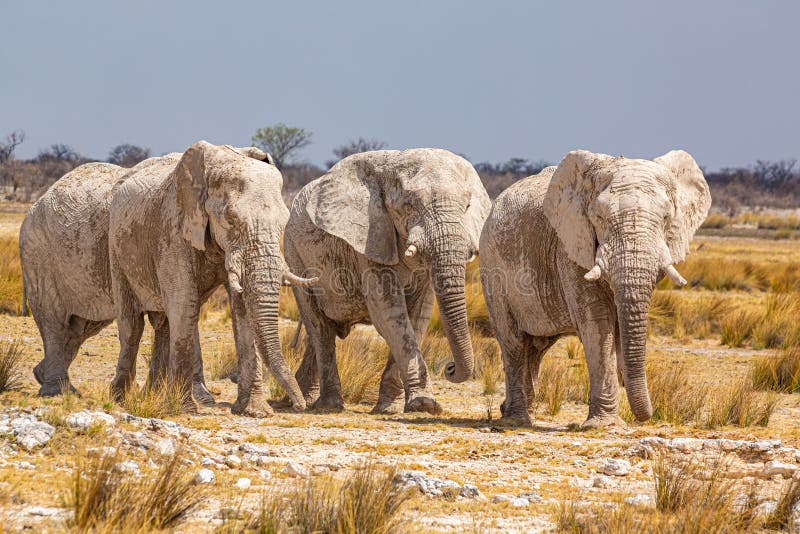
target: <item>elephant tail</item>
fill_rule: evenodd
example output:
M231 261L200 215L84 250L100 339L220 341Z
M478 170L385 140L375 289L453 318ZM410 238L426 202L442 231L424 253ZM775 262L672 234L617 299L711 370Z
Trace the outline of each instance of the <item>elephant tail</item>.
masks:
M290 347L294 349L297 345L298 344L301 331L303 325L302 318L299 318L295 334L290 344Z

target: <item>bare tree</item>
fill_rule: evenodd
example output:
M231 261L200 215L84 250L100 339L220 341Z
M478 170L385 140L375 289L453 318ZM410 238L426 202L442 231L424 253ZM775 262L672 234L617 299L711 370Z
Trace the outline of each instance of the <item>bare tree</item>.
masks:
M271 154L277 166L282 167L287 163L292 160L301 149L311 144L312 132L306 130L302 128L290 127L282 123L280 123L263 128L259 128L252 137L252 141L254 145Z
M150 149L126 143L115 146L110 152L108 158L107 162L123 167L132 167L142 161L150 157Z
M0 164L4 163L12 158L16 147L25 141L25 134L23 130L18 130L9 134L0 144Z
M385 142L374 139L366 139L360 136L358 139L350 141L333 149L333 153L339 160L354 154L363 152L386 149L387 145ZM332 160L327 162L329 167L336 163L336 161Z

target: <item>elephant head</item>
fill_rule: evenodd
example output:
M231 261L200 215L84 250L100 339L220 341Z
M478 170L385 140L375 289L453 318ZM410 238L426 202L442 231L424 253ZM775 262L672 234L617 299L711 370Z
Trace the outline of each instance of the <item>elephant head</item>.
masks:
M203 251L214 241L223 251L230 290L242 296L250 325L261 355L298 410L305 409L304 397L282 354L278 331L278 297L281 284L311 285L316 280L297 277L289 271L280 251L280 240L289 214L281 196L282 176L268 155L254 147L240 148L213 145L201 140L191 146L183 155L175 170L177 215L181 236L197 250Z
M306 209L315 226L345 241L357 251L375 263L390 266L398 264L404 255L407 262L425 262L439 304L444 328L455 359L446 366L445 375L451 382L462 382L472 377L474 362L466 316L465 293L465 264L477 253L480 233L491 206L491 202L474 168L464 159L448 151L437 149L412 149L401 152L389 150L360 153L341 160L308 193Z
M605 280L614 295L621 346L624 380L629 403L636 418L642 422L652 415L645 374L646 329L651 296L657 282L665 274L679 286L687 283L673 266L685 258L693 235L706 216L711 203L709 189L702 172L692 157L684 151L672 151L652 161L610 156L579 150L568 153L555 170L544 200L545 215L555 230L569 258L587 271L586 280Z

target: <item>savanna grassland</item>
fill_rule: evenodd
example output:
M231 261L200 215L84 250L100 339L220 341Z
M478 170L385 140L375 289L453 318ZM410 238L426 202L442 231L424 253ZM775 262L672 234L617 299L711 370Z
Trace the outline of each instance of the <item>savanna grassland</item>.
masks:
M450 353L436 313L421 348L435 378L435 392L446 413L436 417L424 414L369 415L388 350L370 327L359 328L339 343L337 354L347 409L342 413L293 413L277 406L275 416L261 420L232 416L229 409L237 388L228 378L236 368L229 312L224 297L216 294L202 311L201 334L206 380L219 403L192 416L177 414L174 391L133 392L119 404L110 401L107 388L114 371L118 346L113 325L85 343L69 373L82 395L40 400L30 368L44 355L32 317L20 317L21 275L15 239L26 206L0 205L0 410L11 418L27 414L56 428L46 445L28 450L18 442L13 430L0 419L0 505L3 528L32 530L284 532L294 532L515 531L626 532L630 531L723 532L789 528L800 493L800 482L792 476L800 465L800 394L800 321L800 222L788 217L767 220L713 216L692 244L692 254L678 268L690 284L679 290L664 280L653 297L648 350L648 378L655 412L648 424L633 423L622 391L619 414L631 424L626 428L584 431L577 429L587 414L588 380L581 344L574 338L563 339L547 354L541 370L533 428L518 427L499 420L504 388L502 362L482 297L476 261L467 273L468 310L477 360L476 379L454 386L441 377ZM281 334L286 355L293 365L299 364L305 340L291 348L298 313L288 290L281 301ZM70 415L85 409L112 414L114 423L76 424ZM143 337L138 367L140 382L145 378L152 331ZM408 470L426 478L427 495L411 483L406 490L393 480L415 480ZM214 483L196 484L191 481L203 467L214 473ZM278 402L284 394L270 378L271 397Z

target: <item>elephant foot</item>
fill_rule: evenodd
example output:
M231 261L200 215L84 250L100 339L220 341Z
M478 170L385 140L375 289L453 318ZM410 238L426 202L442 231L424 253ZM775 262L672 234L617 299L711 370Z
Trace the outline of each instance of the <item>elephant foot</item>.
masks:
M405 404L404 411L405 413L414 412L424 412L433 415L439 415L444 411L436 400L431 397L418 396L411 399Z
M41 360L33 369L33 374L36 381L40 385L44 384L44 360Z
M313 403L312 407L315 411L328 412L340 412L344 410L344 401L342 397L337 395L337 396L332 395L330 396L326 396L320 397Z
M209 392L204 383L199 381L195 381L192 388L193 396L201 405L206 406L212 406L216 405L214 396Z
M257 418L263 418L271 416L275 413L272 408L268 403L265 394L251 394L247 402L241 402L237 400L232 407L231 411L234 415L238 415Z
M43 382L38 392L38 396L43 397L52 397L62 395L68 390L70 394L80 397L81 396L78 390L72 386L68 379L67 380L44 383Z
M402 413L404 409L404 397L402 396L396 399L379 399L378 401L371 411L372 414L393 414Z
M528 427L532 426L532 417L527 411L523 410L511 410L506 413L502 413L502 421L514 426L523 426Z
M192 398L188 398L183 401L181 405L181 409L182 413L190 414L192 415L196 415L200 413L200 408L196 401Z
M579 427L584 430L599 428L616 427L624 428L627 427L627 423L615 414L608 414L604 415L599 415L591 416Z

